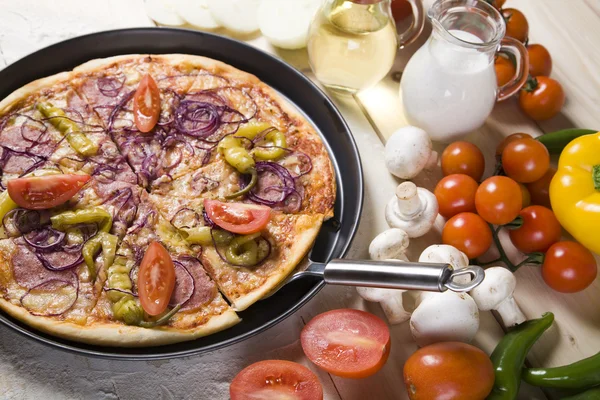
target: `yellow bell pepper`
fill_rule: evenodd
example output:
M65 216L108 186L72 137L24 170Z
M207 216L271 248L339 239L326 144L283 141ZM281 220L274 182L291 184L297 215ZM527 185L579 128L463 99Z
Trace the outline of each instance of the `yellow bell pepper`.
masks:
M561 153L558 166L558 170L551 182L550 189L550 199L553 210L559 222L572 236L591 251L600 254L600 131L599 133L582 136L570 142Z

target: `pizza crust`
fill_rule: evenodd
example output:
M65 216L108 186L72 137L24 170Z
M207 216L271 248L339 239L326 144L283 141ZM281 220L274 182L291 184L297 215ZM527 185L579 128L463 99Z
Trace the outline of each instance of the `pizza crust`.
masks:
M218 316L213 317L205 324L196 328L187 330L175 329L167 327L154 328L150 329L114 323L99 322L95 321L90 325L79 325L74 323L59 321L51 318L31 315L28 311L5 300L0 298L0 308L11 316L43 332L70 340L95 345L118 347L142 347L164 345L195 339L212 334L230 327L238 323L240 319L234 311L230 309Z

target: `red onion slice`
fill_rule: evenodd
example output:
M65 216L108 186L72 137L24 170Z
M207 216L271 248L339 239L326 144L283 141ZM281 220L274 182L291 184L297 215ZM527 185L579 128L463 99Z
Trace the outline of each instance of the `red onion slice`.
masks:
M192 275L182 263L174 260L173 262L175 269L176 277L174 289L172 293L169 305L172 306L179 304L181 304L183 308L193 295L195 290L195 283Z
M84 259L80 251L75 251L72 249L64 249L66 250L47 254L39 252L35 252L36 255L46 269L53 271L62 271L71 269L83 263Z
M65 280L53 279L46 281L28 290L26 294L21 297L20 301L23 307L29 311L32 315L41 316L57 316L62 314L71 309L78 299L79 284L76 275L73 283Z
M23 236L23 238L28 245L37 250L43 252L49 252L63 247L66 237L66 233L57 230L50 227L48 228L31 232Z
M185 207L178 210L170 220L171 225L178 229L187 228L192 228L196 226L200 223L200 216L197 212L190 208Z

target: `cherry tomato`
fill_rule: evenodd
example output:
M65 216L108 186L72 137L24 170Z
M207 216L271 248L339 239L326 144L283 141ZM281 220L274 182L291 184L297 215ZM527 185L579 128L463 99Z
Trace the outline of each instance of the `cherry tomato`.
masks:
M136 126L141 132L146 133L152 130L158 121L161 108L160 92L156 83L152 77L148 74L142 78L134 95L134 118Z
M173 262L169 253L159 242L153 242L148 246L140 265L138 275L138 293L141 305L145 312L153 316L161 314L166 310L174 288L175 284L176 275Z
M563 89L559 82L551 78L539 76L535 78L532 78L520 92L519 97L519 103L522 110L533 119L537 121L546 120L551 118L558 114L562 108L565 102L565 94Z
M527 46L529 57L529 71L530 75L534 77L541 76L550 76L552 68L552 60L550 54L547 49L543 46L539 44L532 44Z
M544 176L548 170L550 165L550 156L548 150L543 144L536 140L528 138L518 139L508 143L502 154L502 166L507 176L518 182L524 183L528 183L536 181Z
M387 360L390 350L390 333L387 324L377 316L360 310L350 309L339 309L320 314L311 320L303 329L301 333L301 344L304 352L309 359L319 367L334 375L349 378L362 378L372 375L381 369Z
M560 224L551 210L542 206L534 205L523 209L519 214L523 221L521 226L517 229L509 230L510 239L517 249L524 253L545 252L553 244L559 241L562 233L562 229Z
M461 212L475 212L475 194L479 184L470 176L462 174L453 174L445 177L437 184L434 192L439 206L439 213L447 219Z
M522 209L531 205L531 197L529 192L526 186L520 183L519 182L519 186L521 190L522 198Z
M528 189L531 196L532 204L539 205L552 209L549 194L549 187L552 179L556 173L556 169L550 167L545 174L539 179L526 185Z
M524 43L528 39L529 29L528 21L527 20L523 13L516 9L511 8L507 8L502 10L502 14L506 22L506 36L511 37L520 41Z
M315 374L303 365L291 361L275 360L267 360L254 363L240 371L230 384L230 400L282 399L311 400L323 400L323 388Z
M441 166L444 176L455 174L465 174L470 176L477 181L479 181L483 174L485 166L484 156L479 148L473 144L465 141L460 141L452 143L446 147L441 156Z
M504 138L504 140L497 146L496 151L496 157L500 159L504 150L509 143L515 140L525 138L532 138L532 136L528 134L524 133L516 133L508 136Z
M23 208L35 210L53 208L66 202L79 192L80 190L90 179L90 175L68 174L57 174L35 177L31 177L19 178L8 181L7 186L9 197L18 205Z
M516 73L516 69L514 65L508 58L501 56L497 56L495 60L495 68L498 88L499 87L503 86L509 82L513 79Z
M401 21L406 18L412 15L412 9L410 3L406 0L392 0L391 5L392 15L395 21Z
M467 255L469 259L477 258L485 253L490 247L492 243L492 235L490 227L479 215L468 212L464 212L454 216L446 222L442 232L442 240L443 244L450 245L458 249Z
M483 400L491 391L495 380L494 369L489 357L481 350L469 344L458 342L443 342L430 345L422 348L413 353L405 363L403 372L405 384L410 400Z
M493 176L482 182L477 191L475 199L476 209L479 215L486 221L492 224L499 225L505 225L514 220L518 215L522 207L522 195L521 190L517 182L507 177L501 176Z
M597 274L597 266L595 258L589 250L577 242L567 241L564 241L553 244L546 253L542 267L542 276L547 285L558 292L571 293L582 291L593 283Z
M268 206L239 203L226 203L216 200L204 199L204 206L209 218L218 226L230 232L241 234L249 234L258 232L264 229L267 225L270 219L271 210Z

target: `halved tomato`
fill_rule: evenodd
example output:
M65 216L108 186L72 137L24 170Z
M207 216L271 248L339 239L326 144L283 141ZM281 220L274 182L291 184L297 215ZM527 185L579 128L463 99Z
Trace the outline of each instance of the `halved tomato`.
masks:
M230 400L272 399L323 400L323 390L321 384L315 374L307 368L295 362L279 360L265 360L250 365L237 374L230 386Z
M35 210L44 209L48 209L63 204L73 197L90 179L90 175L68 174L58 174L35 177L31 177L19 178L8 181L7 186L8 193L11 199L22 208Z
M217 225L227 231L240 234L249 234L258 232L264 229L268 223L270 218L271 210L268 206L239 203L226 203L216 200L204 199L204 206L209 218Z
M145 253L139 268L138 277L138 293L141 305L145 312L153 316L161 314L166 310L174 288L176 275L174 265L170 255L166 249L159 242L152 242L149 246Z
M134 95L134 120L137 127L141 132L146 133L152 130L158 121L161 108L161 104L160 93L157 85L153 78L148 74L142 78Z
M337 376L349 378L362 378L372 375L381 369L387 360L390 350L390 333L387 324L377 316L364 311L352 309L339 309L323 313L312 319L303 329L301 333L301 345L306 356L315 364L326 371Z

